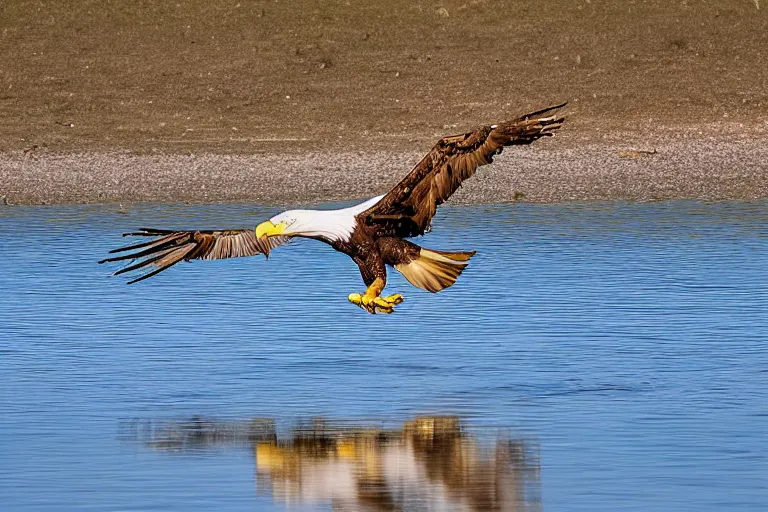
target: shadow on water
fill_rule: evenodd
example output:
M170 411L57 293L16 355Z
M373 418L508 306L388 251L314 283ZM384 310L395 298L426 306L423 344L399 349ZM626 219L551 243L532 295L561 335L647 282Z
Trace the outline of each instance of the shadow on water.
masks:
M196 417L186 421L156 422L149 420L127 420L120 425L120 437L123 441L140 443L156 451L179 454L198 454L230 449L247 450L254 458L256 493L279 503L318 507L331 505L333 510L378 511L411 510L531 511L540 509L540 467L537 442L528 439L503 436L480 429L470 429L456 416L423 416L391 426L382 421L342 421L319 418L298 422L285 433L279 432L275 419L258 417L243 421L218 421Z

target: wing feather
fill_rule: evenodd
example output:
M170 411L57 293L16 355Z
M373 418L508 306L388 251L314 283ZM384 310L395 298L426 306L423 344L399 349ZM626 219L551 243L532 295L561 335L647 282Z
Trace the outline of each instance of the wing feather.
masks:
M130 245L114 249L109 251L110 254L135 250L140 248L152 246L164 242L165 238L161 239L155 239L148 241ZM144 235L136 232L135 236L142 236ZM152 236L157 236L156 234Z
M212 260L251 256L261 254L268 255L270 250L289 242L291 238L278 236L257 240L254 230L246 229L214 231L182 231L160 230L149 228L141 228L136 232L127 233L123 236L145 236L156 237L152 240L111 250L110 254L123 252L127 253L101 260L99 263L133 260L135 262L115 272L114 275L135 271L150 265L156 267L149 272L129 282L131 284L151 277L167 269L181 261L188 261L193 259Z
M381 235L407 237L422 235L428 229L438 206L445 202L461 185L463 181L472 176L479 166L492 163L495 155L500 154L505 146L529 144L542 137L551 136L564 122L564 116L551 115L546 117L537 117L566 106L562 104L536 111L498 125L488 125L460 135L444 137L432 149L413 169L406 177L402 180L374 206L358 215L358 219L377 228Z
M141 276L128 282L129 285L149 278L171 267L186 258L186 256L195 248L191 243L173 250L163 256L156 264L157 268L148 273Z

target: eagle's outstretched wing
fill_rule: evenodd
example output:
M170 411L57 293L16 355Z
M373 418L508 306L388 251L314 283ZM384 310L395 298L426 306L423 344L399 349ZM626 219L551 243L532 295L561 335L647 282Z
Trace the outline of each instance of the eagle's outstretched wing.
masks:
M211 260L250 256L261 254L268 256L270 250L289 241L289 237L278 236L257 238L253 229L210 231L178 231L142 228L137 232L126 233L122 236L137 236L154 237L151 240L127 246L110 251L110 254L131 251L129 253L104 259L100 263L128 260L139 260L115 272L114 276L136 270L152 265L152 271L128 282L131 284L153 276L183 260L187 261L193 259Z
M459 188L463 181L471 176L479 166L491 163L494 156L501 153L504 146L529 144L541 137L551 136L553 131L560 128L565 118L557 115L542 116L564 106L564 103L530 113L498 125L483 126L471 132L442 138L405 178L401 181L374 206L358 215L359 222L378 227L378 232L391 236L408 237L422 235L429 226L438 206L444 202Z

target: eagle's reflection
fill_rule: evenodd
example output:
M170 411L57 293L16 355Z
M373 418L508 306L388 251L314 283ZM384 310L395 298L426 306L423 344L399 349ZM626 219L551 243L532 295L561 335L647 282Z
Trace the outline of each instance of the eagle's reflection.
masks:
M157 449L178 451L197 450L234 444L248 447L255 456L257 493L288 504L326 506L330 504L334 510L365 511L423 510L440 511L518 511L539 509L539 466L536 444L528 440L493 437L486 431L475 429L472 434L456 417L417 417L394 428L318 419L296 425L286 436L278 435L274 420L258 419L240 423L225 423L197 419L153 428L145 424L143 430L136 431L140 438Z

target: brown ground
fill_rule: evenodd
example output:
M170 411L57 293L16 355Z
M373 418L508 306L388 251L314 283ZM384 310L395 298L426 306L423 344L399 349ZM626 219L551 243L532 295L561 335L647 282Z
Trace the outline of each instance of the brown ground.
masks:
M11 203L159 200L296 202L358 197L385 190L441 135L502 119L554 102L568 100L569 125L555 138L505 155L468 184L459 201L535 200L706 198L768 197L768 8L754 0L514 0L449 0L431 3L282 0L278 1L17 1L0 3L0 195ZM657 149L656 155L630 152Z

